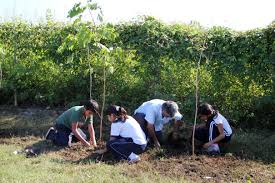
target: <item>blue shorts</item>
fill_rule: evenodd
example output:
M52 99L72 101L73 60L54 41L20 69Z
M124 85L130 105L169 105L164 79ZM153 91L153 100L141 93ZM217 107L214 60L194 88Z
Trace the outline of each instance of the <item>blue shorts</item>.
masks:
M107 149L112 152L112 153L115 157L115 158L119 160L123 159L127 160L129 156L131 153L140 154L145 151L146 145L147 144L143 145L135 144L131 138L123 138L121 137L114 140L109 141L107 144Z

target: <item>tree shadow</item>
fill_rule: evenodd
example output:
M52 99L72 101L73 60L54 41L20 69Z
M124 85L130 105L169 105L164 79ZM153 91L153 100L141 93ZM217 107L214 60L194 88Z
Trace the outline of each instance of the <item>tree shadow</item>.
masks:
M47 154L47 153L59 151L65 148L65 147L56 146L51 142L47 140L39 140L39 141L34 143L30 145L25 146L22 150L17 150L17 153L15 152L16 154L18 153L25 154L26 158L29 158L36 157L42 154Z

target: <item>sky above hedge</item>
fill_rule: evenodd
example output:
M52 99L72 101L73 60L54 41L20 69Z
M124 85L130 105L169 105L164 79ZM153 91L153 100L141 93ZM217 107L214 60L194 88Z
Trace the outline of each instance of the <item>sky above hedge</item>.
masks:
M115 23L132 20L141 15L151 15L165 22L173 23L176 22L190 23L192 21L198 21L202 26L210 27L217 25L228 27L237 30L246 30L266 26L275 20L275 13L274 9L275 5L275 0L212 0L161 0L96 0L103 10L105 21ZM10 20L14 17L20 17L29 21L36 22L45 20L45 15L47 10L50 9L55 20L62 21L68 21L67 16L68 11L76 2L85 2L85 0L5 0L0 0L0 22Z

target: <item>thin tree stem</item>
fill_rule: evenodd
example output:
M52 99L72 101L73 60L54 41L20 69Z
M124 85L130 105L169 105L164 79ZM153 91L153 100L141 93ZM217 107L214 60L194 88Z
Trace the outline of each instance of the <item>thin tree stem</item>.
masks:
M199 97L198 95L199 91L199 78L200 64L203 52L203 49L200 54L199 60L197 64L196 74L195 87L196 87L195 92L195 97L196 101L195 106L196 104L195 109L195 116L193 128L192 141L192 156L196 155L195 154L195 132L197 120L198 105Z
M89 55L90 57L89 48L89 44L87 47L87 55L89 66L89 82L90 80L89 85L89 94L91 100L92 98L92 70L90 61L89 57L90 59Z
M101 112L101 116L100 129L100 141L102 141L102 131L103 127L102 129L103 125L103 113L105 104L106 92L106 69L105 64L106 60L106 56L104 56L103 71L103 99Z

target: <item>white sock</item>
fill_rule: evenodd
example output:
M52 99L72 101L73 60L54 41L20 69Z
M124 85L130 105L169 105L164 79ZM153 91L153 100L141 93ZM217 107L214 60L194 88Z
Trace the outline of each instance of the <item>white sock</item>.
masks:
M72 140L73 132L71 132L71 134L69 136L68 146L71 147L72 145Z
M129 160L135 159L139 157L138 155L132 152L129 156L128 158L131 159Z

